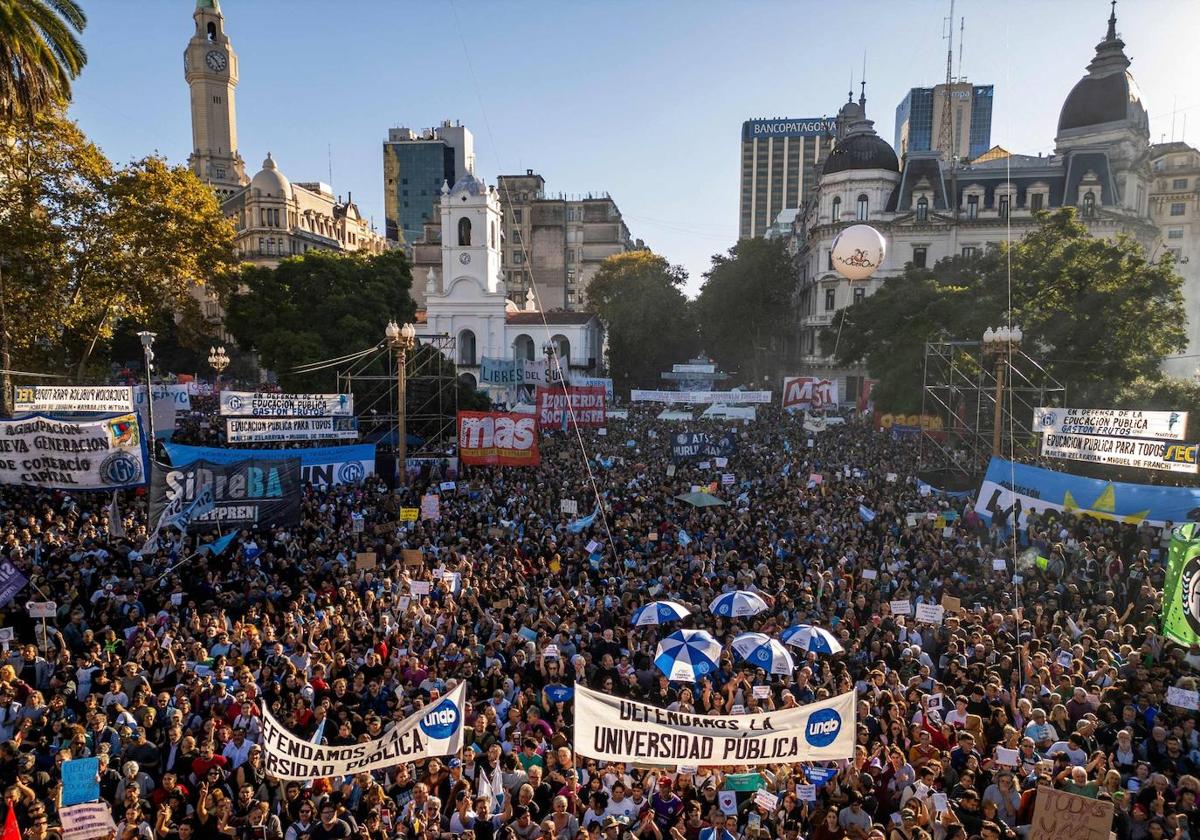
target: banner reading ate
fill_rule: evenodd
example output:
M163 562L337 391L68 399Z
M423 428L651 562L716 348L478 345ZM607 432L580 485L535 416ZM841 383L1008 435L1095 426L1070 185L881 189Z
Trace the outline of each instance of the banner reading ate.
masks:
M819 703L761 714L714 716L677 712L600 693L575 684L575 748L578 753L599 760L669 765L681 764L719 766L769 764L847 759L853 756L856 725L855 693L849 692Z
M423 759L457 754L462 747L465 683L460 683L455 689L435 703L423 707L376 739L344 746L325 746L312 743L289 732L264 707L263 712L262 743L265 753L265 773L284 780L304 780L343 776L372 771Z

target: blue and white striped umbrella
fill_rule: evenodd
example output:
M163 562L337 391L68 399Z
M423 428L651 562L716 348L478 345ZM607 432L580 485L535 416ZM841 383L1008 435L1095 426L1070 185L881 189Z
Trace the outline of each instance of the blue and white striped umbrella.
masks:
M731 646L735 654L750 665L761 668L770 674L789 676L794 670L795 665L791 655L781 642L764 634L755 632L748 632L739 635L733 639Z
M656 650L655 666L671 680L696 682L700 677L716 670L722 651L721 645L707 631L682 629L670 634L659 643Z
M637 627L662 624L667 622L679 620L691 614L689 610L683 605L673 601L654 601L636 610L632 617L631 626Z
M718 595L710 604L710 612L721 617L738 617L755 615L768 609L766 602L756 593L744 590L737 590Z
M828 630L810 624L797 624L788 628L781 634L781 638L785 644L797 647L807 652L830 654L842 653L844 649L835 636Z

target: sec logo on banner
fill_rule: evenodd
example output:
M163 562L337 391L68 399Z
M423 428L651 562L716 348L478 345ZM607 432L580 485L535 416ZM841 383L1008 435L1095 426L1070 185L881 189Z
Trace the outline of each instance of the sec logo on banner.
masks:
M811 714L805 730L805 737L809 744L816 748L827 747L835 741L840 731L842 725L841 716L833 709L823 709Z
M421 730L429 737L436 740L444 740L450 738L457 730L461 721L461 716L458 708L454 702L447 698L421 720L420 725Z

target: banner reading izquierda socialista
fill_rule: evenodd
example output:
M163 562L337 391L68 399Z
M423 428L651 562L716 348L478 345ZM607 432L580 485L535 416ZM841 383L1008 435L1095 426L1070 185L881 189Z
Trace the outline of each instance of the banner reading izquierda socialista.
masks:
M389 768L399 764L456 754L461 750L463 737L465 683L461 683L444 697L424 707L398 723L378 739L344 746L325 746L312 743L287 731L267 710L263 710L262 743L265 758L264 769L267 774L283 780L306 780L343 776Z
M579 754L600 760L670 765L685 764L728 766L850 759L853 755L856 725L854 692L849 692L822 702L760 714L716 716L677 712L605 694L575 684L575 749Z

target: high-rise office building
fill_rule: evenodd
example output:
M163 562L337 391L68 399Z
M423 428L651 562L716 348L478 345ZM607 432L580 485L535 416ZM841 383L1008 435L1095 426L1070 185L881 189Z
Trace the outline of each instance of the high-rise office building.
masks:
M960 159L973 160L991 147L991 133L993 85L974 85L966 81L957 81L949 85L939 84L931 88L912 88L896 108L895 139L894 149L902 157L910 151L927 151L944 147L940 135L944 112L948 102L951 109L951 125L954 155Z
M424 223L435 218L435 211L443 182L453 185L465 175L474 173L475 159L472 133L464 126L447 120L437 127L419 133L404 127L389 129L388 138L383 145L386 235L389 240L412 243L421 237Z
M836 120L823 118L748 119L742 125L739 237L744 238L763 236L781 211L799 207L814 190L820 166L835 143Z

